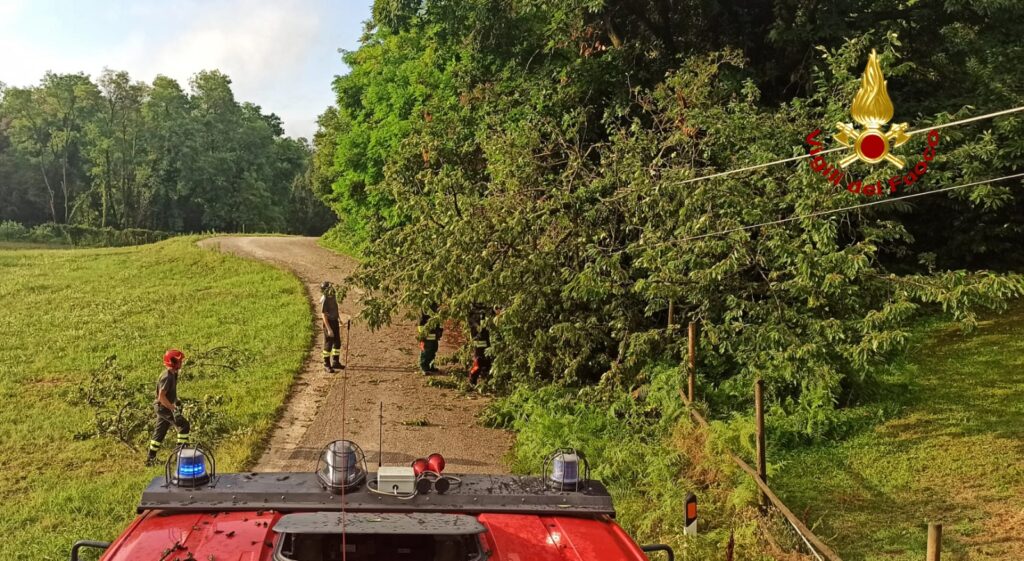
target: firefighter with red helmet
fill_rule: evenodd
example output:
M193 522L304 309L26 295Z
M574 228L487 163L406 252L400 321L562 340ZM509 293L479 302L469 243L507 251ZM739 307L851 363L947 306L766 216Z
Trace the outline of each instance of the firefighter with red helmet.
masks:
M166 370L159 376L156 387L156 399L154 403L156 422L153 434L149 446L147 465L154 465L157 452L161 446L168 430L172 424L178 429L177 442L178 446L191 444L190 429L190 424L181 414L181 402L178 398L177 391L178 375L185 358L184 354L180 350L170 349L164 355L163 359Z

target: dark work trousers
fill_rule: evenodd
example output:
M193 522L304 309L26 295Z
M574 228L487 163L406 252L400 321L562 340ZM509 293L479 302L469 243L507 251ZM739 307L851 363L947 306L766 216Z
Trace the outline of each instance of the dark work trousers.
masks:
M332 358L336 367L340 365L341 343L339 319L328 319L328 324L333 335L329 334L327 329L324 330L324 336L323 359L326 366L331 365Z
M155 404L154 407L156 415L156 423L150 444L150 456L154 455L159 448L166 436L167 432L172 424L177 428L178 432L177 444L190 444L190 423L179 413L177 409L173 412L159 404Z
M486 355L486 347L474 349L474 354L473 363L469 373L469 384L474 385L483 377L488 377L492 363L492 359Z
M426 340L421 341L421 351L419 359L419 367L422 372L433 372L435 369L434 362L439 346L439 342L436 335L427 335Z

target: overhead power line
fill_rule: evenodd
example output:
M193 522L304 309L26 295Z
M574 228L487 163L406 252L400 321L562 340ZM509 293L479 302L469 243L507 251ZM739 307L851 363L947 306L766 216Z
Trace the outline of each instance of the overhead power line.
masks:
M810 154L802 155L725 171L683 180L678 184L685 184L760 169L790 162L797 161L833 152L848 149L845 147L838 147ZM913 130L905 133L909 136L920 133L992 118L1017 112L1024 111L1024 106L1017 107L1000 111L941 124L930 127Z
M861 208L892 203L906 200L965 188L988 183L993 183L1011 179L1024 177L1024 172L1001 177L982 180L959 185L905 195L903 196L877 200L841 208L813 212L777 220L742 226L700 235L671 240L661 243L679 243L711 237L768 226L786 223L804 219L844 212Z

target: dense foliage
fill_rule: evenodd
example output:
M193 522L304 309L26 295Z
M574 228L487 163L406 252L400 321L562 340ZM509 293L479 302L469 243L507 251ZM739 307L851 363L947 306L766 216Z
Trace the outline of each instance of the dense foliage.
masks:
M9 242L54 245L65 245L89 247L118 247L154 243L171 237L171 233L141 229L119 229L49 223L45 223L29 228L12 221L2 221L0 225L0 241Z
M385 323L407 306L424 309L436 304L442 318L463 318L475 304L490 308L496 383L542 379L627 388L646 383L643 366L679 352L680 331L665 328L668 303L673 300L678 318L697 320L702 328L702 390L721 411L748 403L751 379L766 377L775 410L811 435L828 431L828 409L856 395L856 386L906 345L909 324L921 313L943 312L970 325L977 307L998 308L1022 292L1021 279L980 270L1017 267L1024 234L1024 193L1006 183L706 237L708 233L865 202L812 172L805 163L686 184L688 178L803 153L806 134L849 119L849 107L869 50L878 48L899 120L918 126L1023 105L1024 49L1004 39L1024 33L1024 7L1014 2L862 2L599 0L512 2L483 0L378 0L361 47L345 56L352 72L336 80L337 106L321 116L312 180L342 218L341 235L356 240L366 261L355 281L368 289L365 314L374 323ZM1024 121L1014 116L943 130L940 154L914 192L1003 175L1018 168L1024 148ZM847 176L886 180L892 171L854 164ZM921 134L902 149L909 157L925 147Z
M137 228L182 232L210 230L227 231L291 231L320 234L331 223L330 214L309 190L309 147L305 140L284 137L280 119L255 105L235 101L228 77L217 71L202 71L191 79L191 93L186 93L176 81L159 75L151 84L132 81L127 73L107 70L95 82L83 74L46 74L38 86L0 89L0 220L14 220L31 226L45 222L126 229Z

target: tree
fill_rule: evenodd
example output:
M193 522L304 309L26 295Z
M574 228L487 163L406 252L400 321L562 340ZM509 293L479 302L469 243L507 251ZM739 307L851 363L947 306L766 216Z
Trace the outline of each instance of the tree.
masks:
M147 227L171 231L186 231L186 218L188 214L201 212L198 208L190 206L189 195L184 178L190 162L196 153L194 124L191 118L191 101L176 80L163 76L157 76L154 80L148 96L142 107L143 125L148 139L144 178L145 188L152 200Z
M170 231L243 230L320 232L324 229L322 213L308 195L308 148L301 142L285 137L281 119L253 104L236 102L228 77L217 71L199 72L193 79L191 96L170 78L158 76L151 85L133 81L125 71L106 70L94 85L86 75L47 75L39 86L0 91L0 200L7 202L1 217L19 219L31 225L49 220L84 225L124 228L153 228ZM292 216L306 216L314 221L288 224Z
M54 222L69 223L84 200L78 196L87 188L81 163L84 131L98 104L100 92L85 74L59 74L47 73L38 87L24 88L10 88L5 94L5 112L11 116L11 137L17 147L29 156L38 167L41 179L48 193L50 213Z
M1020 278L967 269L933 268L912 229L942 197L919 199L922 211L897 205L704 237L708 233L846 206L862 200L799 165L692 183L684 180L799 153L806 133L848 118L849 106L869 47L880 48L890 81L920 74L914 61L937 62L902 45L899 36L874 29L912 30L887 1L863 8L851 22L803 36L799 30L831 21L854 4L842 3L794 18L781 11L789 0L748 3L629 1L510 3L439 1L377 3L361 49L345 56L353 72L336 81L337 108L322 115L314 160L315 182L332 186L327 199L361 245L365 260L354 281L366 290L364 314L373 325L384 324L407 308L425 309L436 303L443 318L462 319L474 305L492 308L496 383L540 379L626 388L643 383L644 366L681 351L664 329L667 304L703 325L707 343L705 373L720 411L743 402L752 377L765 377L775 403L809 434L822 434L833 405L856 397L851 389L906 346L910 323L921 314L946 313L970 326L978 308L998 308L1024 291ZM987 176L985 169L1009 168L1020 137L1014 124L1004 134L1008 150L995 159L985 136L945 134L937 179L944 184ZM950 34L969 21L979 33L991 24L971 16L976 7L943 5L933 23ZM988 217L1002 195L981 189L966 204L976 216ZM992 75L993 92L1012 91L1018 77ZM948 109L940 107L916 115L916 123L942 122ZM921 91L900 93L906 107L927 107ZM884 179L888 170L856 168L854 172ZM967 263L962 250L945 263ZM921 151L918 138L906 150Z
M149 88L143 83L132 83L127 72L117 72L107 69L98 80L102 97L101 107L94 122L90 128L90 173L100 197L100 227L108 227L108 216L113 214L113 222L122 228L139 228L145 225L150 203L150 194L141 190L145 180L143 166L146 153L146 141L142 110Z

